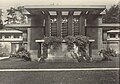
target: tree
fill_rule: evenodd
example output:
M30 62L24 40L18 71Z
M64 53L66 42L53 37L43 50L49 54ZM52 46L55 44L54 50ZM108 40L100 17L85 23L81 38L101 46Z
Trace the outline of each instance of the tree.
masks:
M103 23L120 23L120 9L118 5L115 5L111 6L112 7L108 10L106 10L106 13L103 17Z
M7 19L7 20L4 21L8 23L6 24L12 24L17 23L17 19L18 21L15 11L16 13L16 9L12 7L9 9L7 9L7 14L8 12L7 16L8 14Z
M24 14L25 10L23 6L19 6L18 8L17 6L17 10L18 10L20 14L20 19L21 17L20 22L21 23L26 23L25 19L26 21L26 18Z
M16 8L11 7L10 9L7 9L7 14L8 12L7 16L8 14L7 18L8 19L4 21L8 23L6 24L16 24L25 23L25 15L23 14L24 10L24 7L22 6L20 6Z
M1 16L2 18L2 10L0 8L0 29L4 28L3 27L3 22Z

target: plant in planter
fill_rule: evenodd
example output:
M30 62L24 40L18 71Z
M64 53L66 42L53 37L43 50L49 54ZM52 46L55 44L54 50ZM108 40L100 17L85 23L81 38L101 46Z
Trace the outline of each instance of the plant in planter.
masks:
M78 60L80 63L81 59L81 58L88 61L91 59L90 56L87 55L86 50L87 45L89 42L89 38L85 36L81 35L75 37L75 43L77 47L78 45L78 54L81 54L81 56L79 56Z
M99 51L99 55L103 57L102 61L111 61L112 60L111 57L116 57L117 56L116 52L112 49L108 48L109 49L103 49Z
M48 56L48 49L51 49L51 54L55 54L53 53L55 52L61 47L62 39L61 37L56 37L50 36L52 37L46 37L44 38L43 49L43 55L41 57L40 61L45 61L45 60Z
M63 39L65 40L67 47L68 45L67 49L68 51L73 50L74 46L75 38L72 36L68 36Z
M16 57L21 58L22 58L27 61L30 61L31 60L30 55L30 53L22 46L21 46L16 53Z
M56 52L56 50L58 50L61 46L62 41L63 41L61 37L54 37L50 40L52 40L51 46L53 47L53 51Z

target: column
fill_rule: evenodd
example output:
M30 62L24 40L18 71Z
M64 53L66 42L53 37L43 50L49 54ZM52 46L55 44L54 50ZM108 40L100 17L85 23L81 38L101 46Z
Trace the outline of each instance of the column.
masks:
M46 15L45 24L45 36L49 37L50 35L50 15Z
M57 36L59 37L63 36L60 34L62 33L61 29L62 31L62 22L61 11L58 11L57 14Z
M102 34L102 28L98 28L98 51L100 51L103 47L103 46L102 43L103 45L102 37L103 39ZM98 26L102 24L102 17L98 17Z
M74 36L73 35L73 12L71 11L69 12L68 21L68 35Z
M79 20L79 35L85 35L85 19L84 15L80 15Z

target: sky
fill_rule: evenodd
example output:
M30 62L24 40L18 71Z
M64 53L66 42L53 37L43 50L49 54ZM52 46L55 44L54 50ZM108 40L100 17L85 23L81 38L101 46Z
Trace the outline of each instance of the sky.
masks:
M118 0L0 0L0 9L4 10L3 11L3 13L5 13L7 8L8 9L11 7L15 7L27 5L48 5L52 4L57 5L106 5L107 8L109 8L113 5L118 3L120 1Z
M119 0L0 0L0 8L5 8L14 7L22 5L49 5L54 3L55 5L59 4L60 5L105 5L110 6L119 2Z

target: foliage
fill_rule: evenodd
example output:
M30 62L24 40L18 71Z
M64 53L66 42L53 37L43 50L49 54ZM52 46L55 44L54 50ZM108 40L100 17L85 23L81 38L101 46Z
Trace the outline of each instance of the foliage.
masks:
M52 46L55 51L61 44L62 40L62 38L60 37L56 37L50 36L52 37L45 37L44 41L44 45L48 45L50 48Z
M62 38L60 37L56 37L50 36L52 37L46 37L44 38L43 49L43 55L41 57L40 61L44 61L48 56L48 54L47 49L52 47L54 53L55 52L57 51L55 50L59 50L57 49L61 47Z
M0 29L3 29L4 25L3 27L3 23L1 19L0 20Z
M2 15L2 9L0 9L0 19Z
M120 11L119 13L120 9L118 5L113 5L108 11L106 8L106 13L103 17L103 23L120 23L120 17L119 19L120 15Z
M0 57L5 57L7 55L4 53L0 53Z
M85 49L87 45L89 42L89 38L85 36L81 35L79 35L75 37L75 42L76 46L77 46L81 48Z
M85 60L90 60L90 57L87 55L86 50L87 45L89 42L89 38L85 36L80 35L75 37L73 36L68 36L64 38L65 41L68 46L67 49L69 53L71 50L74 50L74 43L77 47L78 45L78 53L80 53L82 58L85 58ZM47 53L48 55L47 50L49 48L51 48L53 52L55 52L60 48L62 44L61 44L63 41L64 40L60 37L56 37L50 36L52 37L46 37L44 38L43 49L43 56L42 54L41 59L42 61L47 58ZM75 56L78 61L80 62L80 59L82 59L78 56L79 55L74 53L76 52L72 52Z
M86 60L86 61L90 61L90 56L87 55L86 50L87 45L89 42L89 37L81 35L79 35L75 37L75 43L77 47L78 45L78 53L80 54L81 52L81 57L80 56L78 60L80 61L81 58Z
M3 29L3 22L1 18L2 14L2 10L0 8L0 29Z
M19 19L20 23L26 23L25 19L27 18L25 17L24 12L25 10L23 6L18 6L20 7L17 7L18 12L19 10L20 16L20 21Z
M64 38L65 41L68 47L67 48L68 51L72 50L74 47L75 38L72 36L68 36Z
M7 24L17 23L18 20L15 12L16 12L16 9L12 7L9 9L7 9L7 14L8 12L7 16L8 14L7 18L8 19L4 21L7 22Z
M22 58L27 61L31 60L30 55L30 53L23 47L25 46L21 46L16 53L16 57L21 58Z
M7 16L7 20L4 21L8 23L6 24L12 24L21 23L25 23L25 15L23 14L24 10L24 7L22 6L20 6L16 8L11 7L10 9L7 9L7 14L8 12Z
M103 49L99 51L99 55L103 55L103 59L101 60L111 60L110 56L111 57L116 57L117 56L116 52L112 49L108 48L109 49Z

